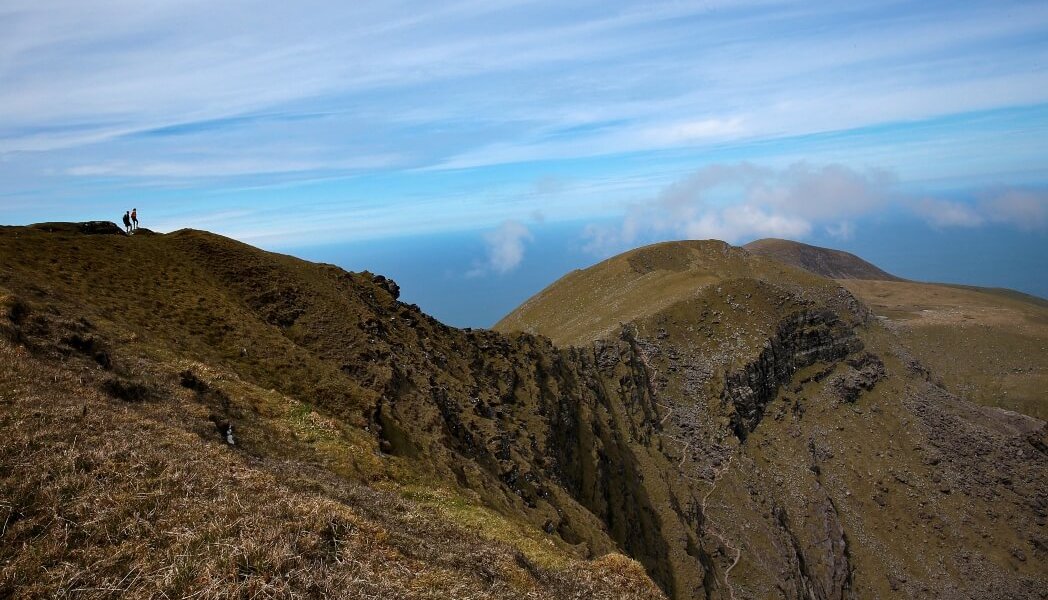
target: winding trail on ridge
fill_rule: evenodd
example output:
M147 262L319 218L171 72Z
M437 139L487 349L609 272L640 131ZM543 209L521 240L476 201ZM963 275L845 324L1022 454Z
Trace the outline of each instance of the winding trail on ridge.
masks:
M713 536L725 547L735 552L735 556L732 562L724 571L724 585L728 592L728 596L730 600L734 600L734 595L733 588L729 581L729 576L731 571L739 562L741 558L741 545L736 546L729 542L717 529L713 524L707 509L707 503L710 496L716 491L718 482L722 476L729 469L736 454L733 453L723 467L715 472L714 478L711 487L702 498L700 505L701 511L704 517L711 522L703 529Z

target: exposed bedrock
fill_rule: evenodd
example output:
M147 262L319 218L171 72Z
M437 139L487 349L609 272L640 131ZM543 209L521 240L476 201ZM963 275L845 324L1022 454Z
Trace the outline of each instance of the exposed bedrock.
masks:
M856 597L852 589L852 568L849 561L847 537L834 505L827 496L812 503L805 514L795 516L801 523L796 523L783 507L777 507L774 511L775 520L789 543L790 553L787 559L793 570L788 582L793 588L782 590L793 598L808 600L848 600ZM809 534L803 537L798 534L798 527Z
M390 362L390 375L374 420L388 451L432 460L436 470L481 495L492 507L525 515L535 526L556 534L585 553L599 554L618 548L641 562L671 598L728 598L723 576L726 549L706 532L701 500L710 482L683 475L680 444L670 440L662 429L666 410L657 393L645 355L658 351L659 341L635 339L631 328L624 328L621 339L600 341L586 348L556 348L544 338L521 334L512 338L480 331L462 335L448 351L467 358L468 372L441 372L437 352L411 357L402 352ZM722 398L735 408L731 427L742 441L758 424L766 406L797 370L818 361L836 362L862 347L853 330L829 311L804 310L784 318L755 359L725 376ZM827 591L818 598L841 598L848 570L847 557L832 541L825 557L814 547L803 547L792 560L800 570L797 576ZM830 518L827 532L840 525Z
M741 369L727 375L721 398L735 407L731 419L732 429L740 441L744 441L761 420L769 402L774 399L780 388L789 382L796 370L820 361L835 362L862 348L862 343L851 328L845 324L831 311L801 311L779 322L775 335L770 338L757 358Z
M349 326L332 315L342 343L312 335L316 318L304 309L313 297L301 282L254 274L267 283L258 290L236 290L245 310L254 311L267 325L337 368L366 390L366 423L379 438L382 451L431 465L434 479L470 490L492 508L522 519L576 547L580 555L600 555L619 549L638 560L671 598L728 598L731 591L724 575L739 546L718 538L703 508L711 482L686 468L687 450L709 442L702 433L688 437L675 429L667 407L683 404L684 400L660 396L685 385L666 386L661 379L681 377L687 369L671 372L650 358L668 354L669 339L656 336L639 339L635 327L627 326L620 337L577 348L555 348L548 339L524 334L508 336L488 331L456 331L397 301L394 283L360 275L346 291L363 308ZM728 384L709 392L703 403L723 412L720 400L746 418L738 423L748 433L758 426L766 405L799 367L821 360L837 360L858 346L854 333L831 313L804 308L770 324L772 335L727 375L719 365L713 378ZM44 322L13 298L5 304L11 337L54 338L63 354L96 357L111 347L85 324ZM226 439L233 423L221 400L188 373L179 380L211 403L215 426ZM336 412L345 401L339 387L314 394L318 405ZM827 559L798 535L804 565L819 565ZM220 263L234 270L217 274L234 286L244 268L233 254ZM807 577L830 590L840 578L810 566ZM846 572L847 555L833 554L833 572ZM121 377L127 374L117 359L104 368ZM726 417L721 432L734 440Z
M695 492L678 477L675 464L661 451L658 410L651 398L647 370L625 341L608 341L586 348L557 349L541 338L526 336L511 340L479 331L469 338L487 349L472 356L468 387L458 389L464 380L436 376L419 381L420 370L396 367L375 417L386 447L392 452L425 457L495 507L525 515L534 524L593 555L619 548L639 561L673 598L705 597L703 582L710 561L697 536L701 518ZM498 350L497 360L489 360L493 348ZM459 350L473 352L467 345Z

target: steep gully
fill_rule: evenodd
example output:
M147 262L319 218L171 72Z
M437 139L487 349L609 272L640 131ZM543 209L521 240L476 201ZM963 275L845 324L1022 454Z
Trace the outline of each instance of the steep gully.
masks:
M741 543L726 537L708 518L708 502L732 464L731 456L707 479L692 478L683 468L689 449L705 441L698 437L683 439L665 429L673 409L659 397L654 383L659 373L627 328L617 340L600 341L587 348L555 348L546 339L523 334L510 338L491 332L477 331L438 337L419 331L430 347L424 352L410 343L390 353L389 376L372 420L390 453L410 455L432 462L434 470L477 492L490 505L513 514L521 514L536 525L595 555L618 548L640 561L671 598L735 598L729 575L741 559ZM765 408L798 369L819 361L836 362L862 347L853 331L831 311L803 309L785 316L754 360L725 376L719 408L730 412L732 431L741 444L760 422ZM720 545L735 557L722 569L711 553ZM447 356L464 357L466 366L456 366ZM681 448L676 452L662 440L671 440ZM415 321L418 327L428 328L426 318ZM824 597L843 597L831 591Z
M415 306L397 302L397 286L379 275L336 273L336 284L356 322L309 310L309 295L298 300L298 309L289 312L281 294L260 294L249 308L263 316L284 315L277 324L288 338L372 393L375 399L363 416L384 452L409 458L437 481L456 482L495 509L523 519L592 556L620 550L640 562L671 598L733 598L728 577L740 560L740 542L726 539L707 519L708 502L733 462L725 462L712 476L692 477L683 468L690 452L707 444L710 439L678 429L665 406L689 404L690 398L660 396L648 347L665 360L664 340L638 340L628 325L617 339L599 340L586 347L558 348L541 336L452 329L424 314ZM739 368L719 367L720 393L703 399L708 409L729 417L731 432L741 445L760 422L766 407L797 369L821 361L835 363L860 346L852 329L834 312L781 290L759 288L765 306L776 306L770 318L771 331L758 354ZM318 405L334 412L345 410L336 399L317 398ZM721 545L737 556L724 567L715 557ZM246 279L232 272L224 275L233 287ZM338 331L337 336L315 336L309 332L316 329ZM823 597L843 597L832 590Z
M720 544L733 552L735 556L732 562L725 570L722 577L724 586L727 591L729 600L734 600L734 590L729 580L731 571L739 562L742 555L741 544L733 543L719 532L715 526L707 523L705 531L717 540ZM716 490L721 477L729 470L735 456L731 454L723 465L715 471L709 489L702 497L700 504L700 511L705 518L709 519L708 502L709 498ZM648 356L634 344L635 351L649 373L648 380L653 381L658 379L658 369L650 363ZM683 442L676 438L670 438L684 445L678 465L678 469L682 468L687 457L687 452L693 441ZM656 404L668 410L659 422L662 426L673 414L673 407L661 403L656 400ZM651 385L650 392L653 398L657 398L655 387ZM681 470L681 476L692 479Z

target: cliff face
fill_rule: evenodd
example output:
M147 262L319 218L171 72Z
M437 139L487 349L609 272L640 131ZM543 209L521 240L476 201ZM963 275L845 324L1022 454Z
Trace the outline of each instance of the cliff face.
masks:
M707 448L698 432L671 434L665 427L680 400L661 397L650 361L663 350L659 344L639 337L627 326L616 339L599 341L586 348L557 349L544 339L523 335L508 338L488 332L472 333L433 354L436 360L401 350L390 363L390 376L373 419L390 453L428 460L462 486L480 492L489 503L511 513L524 515L536 526L596 555L619 547L641 563L670 596L683 598L722 597L727 589L718 574L727 569L724 542L706 528L704 502L721 466L710 465L704 477L692 477L684 465ZM797 369L818 363L831 366L862 346L851 329L831 313L799 309L777 324L765 348L722 375L724 382L716 407L740 442L757 426L766 407ZM818 582L833 593L820 597L840 597L851 575L835 513L829 504L820 508L823 528L839 540L821 551L816 564L827 556L840 562L824 576L792 547L797 577ZM440 358L449 354L465 358L468 368L449 373Z
M441 482L569 554L585 558L620 551L635 559L671 598L817 598L967 596L1035 597L1045 586L1044 522L1046 461L1043 422L975 409L929 383L924 372L850 294L828 281L752 257L722 244L673 246L638 252L608 266L622 271L604 278L623 286L590 324L560 318L573 303L551 306L534 301L535 314L570 326L578 345L557 347L543 334L452 330L397 299L397 286L386 278L295 261L194 231L140 239L120 239L113 266L90 251L111 242L94 237L0 236L4 256L27 256L18 266L0 270L0 287L8 291L7 337L43 356L85 367L89 383L125 400L163 404L174 380L226 434L232 427L241 451L262 459L288 455L287 445L303 444L340 477L416 489ZM315 420L334 423L320 440L284 435L272 395L316 408ZM149 278L115 290L103 287L109 267L119 273L124 263L151 268ZM208 372L228 372L229 385L195 384ZM55 241L79 247L54 266ZM560 334L536 317L527 328L555 338ZM600 287L584 284L596 269L573 276L587 294ZM544 298L563 298L555 285ZM949 448L968 459L944 458Z
M967 404L946 393L889 330L849 293L825 280L811 280L803 273L765 265L712 244L654 246L576 274L541 293L504 321L549 336L578 335L578 323L563 316L586 291L615 279L623 291L617 304L630 314L629 339L648 375L650 394L658 411L657 444L672 466L666 476L688 489L695 518L689 521L705 574L702 593L710 597L850 598L855 597L1036 597L1045 576L1045 554L1032 558L1042 536L1046 455L1038 448L1045 433L1043 421ZM1009 481L1017 497L1002 511L969 485L963 490L948 481L981 481L992 490ZM649 311L638 313L632 300L660 290L664 295ZM668 588L679 597L700 596L693 588ZM940 449L947 446L961 459L947 463ZM677 286L692 271L696 286ZM591 328L593 338L605 338L599 326ZM1002 463L974 458L979 451ZM1014 475L993 474L998 469L1016 470ZM681 291L668 303L664 294Z

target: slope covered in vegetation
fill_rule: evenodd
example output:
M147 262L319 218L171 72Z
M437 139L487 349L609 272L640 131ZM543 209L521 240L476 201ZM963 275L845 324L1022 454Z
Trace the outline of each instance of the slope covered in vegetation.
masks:
M474 491L432 471L432 463L392 455L375 416L397 346L421 342L404 334L422 322L432 336L451 331L395 300L395 285L385 279L271 254L204 232L184 231L165 236L88 235L79 227L66 225L0 229L0 354L0 597L289 597L293 596L441 598L662 597L639 566L620 554L584 552L509 511L498 512Z
M971 405L947 393L867 307L831 280L719 243L675 243L643 248L569 276L521 308L523 326L500 325L501 332L451 329L398 300L396 283L369 273L354 273L265 252L201 231L126 237L96 226L53 224L0 230L2 461L0 465L0 595L246 596L656 598L1037 597L1045 587L1046 436L1043 421Z
M894 281L902 280L853 254L838 250L814 246L794 241L772 238L766 238L751 242L743 246L747 251L804 269L827 278Z

